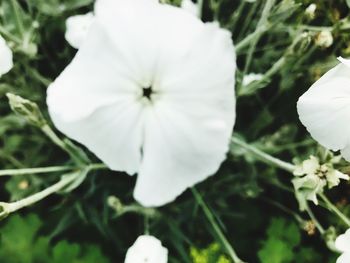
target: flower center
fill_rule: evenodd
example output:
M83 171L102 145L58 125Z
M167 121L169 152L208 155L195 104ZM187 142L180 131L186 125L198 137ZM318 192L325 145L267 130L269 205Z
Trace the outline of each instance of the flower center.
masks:
M150 100L151 100L151 96L153 93L151 85L150 87L144 87L142 91L142 96Z

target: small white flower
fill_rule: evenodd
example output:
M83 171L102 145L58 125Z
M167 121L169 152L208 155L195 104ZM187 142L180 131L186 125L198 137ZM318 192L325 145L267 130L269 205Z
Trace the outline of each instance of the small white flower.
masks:
M324 30L322 31L316 35L315 42L316 45L323 48L327 48L331 46L333 43L333 36L330 30Z
M297 177L292 180L300 206L301 210L304 210L304 200L309 200L313 202L317 205L318 204L317 195L318 194L323 192L325 186L328 186L328 188L332 188L340 184L340 179L349 180L349 176L333 168L333 159L339 159L336 157L331 160L325 164L320 164L319 159L314 156L310 156L310 158L304 161L299 165L297 165L294 174Z
M310 18L311 19L315 18L315 14L317 7L318 6L314 3L310 4L306 9L305 12L306 16Z
M12 69L13 65L13 55L11 50L7 44L4 38L0 35L0 77L5 74L7 73Z
M191 0L182 0L181 4L181 8L197 17L199 16L199 9L198 4L196 4Z
M77 15L69 17L66 21L66 29L65 38L68 43L73 47L77 49L81 46L82 43L85 39L87 35L91 25L93 21L94 16L92 12L82 15Z
M262 79L263 78L263 74L250 73L250 74L244 76L242 82L243 86L246 86L255 81L258 81Z
M161 242L156 238L152 236L144 235L138 237L134 244L128 249L125 260L125 263L167 263L168 259L168 250L162 246Z
M343 254L337 259L336 263L349 263L350 261L350 229L348 229L345 233L337 237L335 244L336 249L337 249Z
M346 160L350 161L350 60L339 58L341 63L329 71L313 84L309 90L300 97L297 106L299 117L301 121L310 133L313 138L326 148L335 151L340 150L342 155Z
M50 114L56 127L68 136L85 145L113 170L126 172L131 175L138 173L134 196L143 206L160 206L172 201L186 189L214 174L226 157L235 119L235 96L234 92L235 54L230 33L220 28L214 23L205 23L182 9L148 0L98 0L95 7L95 18L87 37L71 63L48 89L47 102Z

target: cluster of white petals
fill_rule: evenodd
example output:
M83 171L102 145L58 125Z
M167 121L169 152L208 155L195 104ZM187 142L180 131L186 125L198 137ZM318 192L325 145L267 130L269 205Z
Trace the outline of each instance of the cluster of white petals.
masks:
M13 65L13 55L11 50L7 44L5 40L1 35L0 38L0 77L5 74L7 73L12 69Z
M320 164L320 162L318 158L314 156L310 156L310 159L304 160L301 164L296 166L294 173L295 177L292 181L295 189L297 198L299 202L301 211L305 209L305 199L314 202L317 206L318 202L317 195L323 192L325 186L328 186L328 188L332 188L340 184L340 179L349 180L349 176L333 168L333 164L339 162L340 158L336 157L333 158L328 162L324 164Z
M89 13L81 15L77 15L69 17L66 21L66 29L65 38L68 43L73 47L77 49L79 48L86 38L87 35L94 18L93 12L89 12Z
M93 22L73 61L49 87L47 101L49 112L56 127L63 133L86 146L109 167L116 171L124 171L131 175L138 173L134 196L143 206L160 206L172 201L186 189L214 174L226 157L235 120L235 109L234 78L236 66L235 61L235 52L230 33L222 29L215 23L204 23L199 19L180 8L158 3L154 0L98 0L95 6Z
M125 263L167 263L168 257L168 250L162 246L161 242L156 238L152 236L147 235L143 235L138 237L134 244L128 249L125 260Z
M321 77L318 81L314 83L308 91L300 97L297 106L299 117L301 121L310 133L313 138L326 148L335 151L340 150L342 155L346 160L350 161L350 60L339 58L341 63L336 66Z
M336 241L335 242L335 247L343 254L337 259L336 263L349 263L350 261L350 229L348 229L345 233L337 237Z

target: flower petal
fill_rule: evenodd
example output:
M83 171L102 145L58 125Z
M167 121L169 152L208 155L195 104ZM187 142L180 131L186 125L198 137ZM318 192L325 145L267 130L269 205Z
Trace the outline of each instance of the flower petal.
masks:
M230 34L218 28L217 24L206 24L192 39L192 45L188 46L187 51L171 52L161 55L159 61L168 59L171 63L159 62L162 67L158 69L159 78L156 82L159 86L159 100L155 100L153 107L150 111L145 132L144 157L140 170L134 194L135 198L142 204L146 206L160 206L173 200L186 189L214 174L218 169L221 163L225 159L235 119L234 75L235 71L235 55ZM175 52L178 56L173 56ZM179 76L178 72L182 72Z
M93 12L89 12L89 13L82 15L77 15L69 17L66 21L66 29L65 38L70 45L75 48L78 49L86 38L89 30L94 18Z
M344 157L350 160L350 154L346 154L350 151L348 148L350 145L350 87L350 68L344 64L340 64L328 72L319 80L303 95L299 99L297 106L300 120L306 127L314 139L327 148L337 151L338 150L343 150Z
M161 242L156 238L152 236L144 235L138 237L134 244L128 249L125 260L125 263L167 263L168 259L168 250L162 246Z
M350 261L350 253L348 252L349 253L345 253L340 256L337 260L336 263L349 263Z
M12 69L13 65L13 55L11 50L6 43L6 42L0 35L0 77L5 74L9 72Z
M335 242L335 246L338 250L342 252L346 252L350 253L350 229L349 229L343 234L338 236Z
M146 206L155 206L162 205L173 200L187 188L205 179L217 171L226 154L235 118L234 80L235 64L235 54L230 36L226 31L219 29L216 24L206 24L198 33L193 36L191 45L184 49L161 55L160 59L171 61L171 63L159 63L164 66L159 68L157 85L162 96L161 100L155 102L154 109L147 122L144 150L144 159L141 166L134 194L135 198L142 204ZM175 73L183 72L179 75Z
M78 142L83 144L113 170L120 171L125 171L131 175L136 173L139 168L141 157L141 150L143 130L143 125L144 117L142 111L142 104L126 101L126 102L103 107L96 110L93 114L86 118L72 122L63 121L58 115L50 114L57 128L65 134Z
M128 61L124 61L116 49L114 44L110 39L108 35L100 24L96 22L92 25L90 33L86 40L71 63L49 87L47 97L47 103L49 107L50 113L57 115L64 121L71 122L87 117L100 107L127 100L131 100L139 92L139 88L132 79L132 74L128 69Z

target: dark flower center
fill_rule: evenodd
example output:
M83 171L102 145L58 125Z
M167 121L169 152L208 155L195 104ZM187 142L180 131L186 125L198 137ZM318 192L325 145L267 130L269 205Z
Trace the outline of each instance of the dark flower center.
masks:
M144 89L143 87L143 92L142 96L148 98L146 99L151 99L151 96L153 92L152 89L152 87L145 87Z

